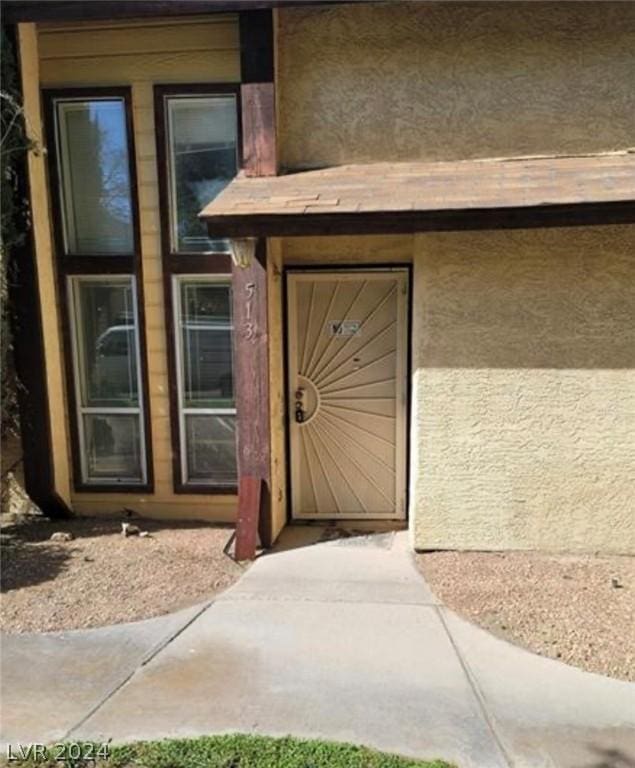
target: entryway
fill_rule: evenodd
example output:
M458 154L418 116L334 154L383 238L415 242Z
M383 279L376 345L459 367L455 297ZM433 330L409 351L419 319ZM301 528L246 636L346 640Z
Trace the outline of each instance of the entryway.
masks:
M405 518L406 496L407 327L408 309L408 270L403 268L370 270L288 271L287 276L288 413L291 480L291 512L294 519L334 519L401 520Z

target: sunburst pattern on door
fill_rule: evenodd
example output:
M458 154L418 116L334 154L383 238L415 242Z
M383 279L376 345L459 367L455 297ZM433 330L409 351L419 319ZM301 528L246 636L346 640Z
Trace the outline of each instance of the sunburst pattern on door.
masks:
M289 276L289 385L293 512L296 517L396 518L401 516L400 502L403 495L403 421L405 301L405 272L298 273Z

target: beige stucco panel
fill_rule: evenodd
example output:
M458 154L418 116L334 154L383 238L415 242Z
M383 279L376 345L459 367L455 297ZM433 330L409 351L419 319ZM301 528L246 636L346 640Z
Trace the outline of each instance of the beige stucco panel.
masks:
M331 265L335 267L352 266L359 267L369 264L404 264L412 261L414 236L410 234L396 234L398 235L352 236L291 237L282 239L283 259L286 266L324 266Z
M412 442L410 518L416 548L517 549L635 552L635 226L417 235L414 278Z
M385 160L434 160L533 154L595 152L631 146L635 143L635 4L602 2L578 3L390 3L279 10L277 29L279 154L284 167L314 167Z

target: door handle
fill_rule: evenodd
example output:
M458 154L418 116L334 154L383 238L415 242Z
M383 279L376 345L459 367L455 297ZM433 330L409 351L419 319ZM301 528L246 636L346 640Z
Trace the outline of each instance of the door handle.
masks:
M305 413L303 407L304 389L300 386L295 393L295 419L297 423L303 423L305 420Z

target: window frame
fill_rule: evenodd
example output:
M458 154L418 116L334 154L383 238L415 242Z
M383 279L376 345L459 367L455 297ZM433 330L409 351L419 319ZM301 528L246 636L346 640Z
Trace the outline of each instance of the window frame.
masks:
M235 493L236 485L225 484L221 485L210 482L203 482L197 479L193 480L188 480L188 460L186 418L189 415L230 415L237 417L237 407L229 408L199 408L185 407L184 376L184 359L183 340L181 331L182 315L182 305L181 288L184 282L193 281L215 285L224 285L230 288L230 303L232 283L231 275L223 274L176 274L172 276L173 304L174 345L176 364L176 379L179 434L179 446L180 478L182 487L189 491L210 492L210 488L214 489L214 493L221 493L226 492ZM234 367L232 359L232 372Z
M139 380L142 375L141 350L138 305L135 276L127 274L123 275L96 275L68 275L66 279L68 296L70 297L71 345L73 360L73 372L76 409L75 417L78 431L79 455L82 483L92 488L103 485L119 489L131 485L138 487L147 483L148 472L147 457L145 447L144 392ZM80 283L89 283L102 284L104 283L130 285L135 319L134 352L136 356L138 406L82 406L82 355L81 348ZM141 481L128 477L122 480L103 478L93 480L89 478L84 415L122 415L138 417L140 452Z
M63 361L68 409L72 471L72 485L75 492L100 493L154 493L154 477L146 334L145 322L138 191L131 88L127 86L97 87L45 88L41 91L43 103L45 141L48 157L48 186L51 202L52 224L52 240L58 297L61 308L60 315ZM146 469L144 482L88 481L83 473L83 464L87 459L82 453L83 446L78 418L78 399L75 384L76 371L73 348L73 300L69 278L77 277L109 279L116 276L133 278L136 310L139 357L139 394L143 428L140 432L140 447ZM67 255L65 249L63 207L58 157L55 105L58 100L110 99L122 99L124 105L131 199L133 242L133 252L128 255L88 254Z
M237 173L242 165L242 125L239 83L199 83L195 84L154 85L155 130L157 143L157 163L161 217L161 235L163 256L172 272L185 269L195 273L203 266L207 272L215 272L229 257L228 251L210 251L202 252L173 250L172 245L172 223L170 177L171 158L168 148L169 133L167 127L168 112L166 106L166 98L174 97L234 96L236 108Z
M170 84L158 84L154 86L154 111L161 240L166 328L170 409L170 429L171 433L173 490L175 494L236 495L238 488L234 486L187 482L182 459L186 450L186 440L182 439L178 377L180 373L176 350L178 326L176 320L176 307L174 293L174 278L183 276L193 278L212 277L230 279L232 268L231 255L226 252L179 253L172 251L168 169L169 163L166 126L167 112L164 98L171 96L235 95L236 101L238 171L242 166L242 125L240 91L240 83L208 82L204 83Z

